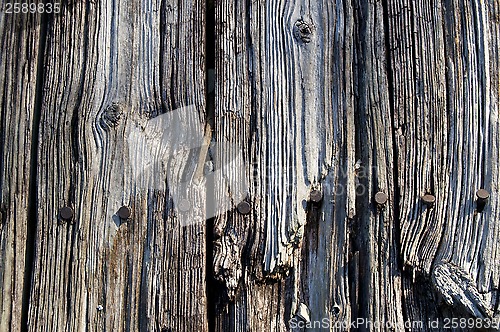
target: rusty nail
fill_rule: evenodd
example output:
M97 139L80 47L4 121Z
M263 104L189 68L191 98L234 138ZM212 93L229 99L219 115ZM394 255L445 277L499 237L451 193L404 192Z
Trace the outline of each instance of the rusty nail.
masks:
M180 211L185 212L189 211L191 206L189 200L185 199L181 199L178 204L178 207Z
M422 197L422 201L430 208L432 208L434 205L436 199L434 195L428 194L427 194Z
M70 207L66 207L68 206L61 208L59 214L61 219L68 221L72 220L73 216L73 209Z
M388 199L388 195L386 193L382 192L377 192L374 198L376 203L381 207L385 206L386 203Z
M323 194L321 190L315 190L317 189L310 191L310 201L314 203L319 203L321 202L323 198Z
M249 214L251 210L251 207L249 203L245 201L242 201L237 205L237 209L240 214L245 215Z
M477 202L477 210L480 212L482 212L489 198L489 192L484 189L480 189L476 192Z
M122 219L128 219L131 215L131 211L130 207L126 206L121 206L123 207L120 207L117 213L118 216Z
M489 192L484 189L479 189L476 194L478 200L485 201L489 198Z

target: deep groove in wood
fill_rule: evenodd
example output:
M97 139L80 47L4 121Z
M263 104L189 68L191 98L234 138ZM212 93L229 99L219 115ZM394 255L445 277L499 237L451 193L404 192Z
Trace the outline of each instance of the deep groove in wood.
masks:
M21 322L21 331L27 332L29 327L28 322L30 302L30 293L31 289L34 258L36 236L37 230L37 199L38 193L37 189L38 169L38 146L40 127L40 118L42 109L44 93L43 87L44 83L44 59L48 25L48 15L44 13L41 17L40 26L40 35L36 77L36 92L34 104L34 113L33 117L30 168L27 229L25 253L25 262L23 292Z
M207 110L205 121L211 130L214 130L214 103L215 95L214 91L210 92L209 87L211 76L210 69L215 68L215 13L214 0L206 0L205 5L206 21L205 40L205 90ZM214 277L213 269L214 259L214 218L210 218L206 222L205 236L206 260L205 264L206 284L205 288L206 290L207 308L206 308L208 327L209 332L216 332L216 317L217 291L219 286ZM214 183L207 183L207 199L210 199L214 193ZM212 206L214 202L208 202L207 206Z
M391 118L393 154L393 176L394 180L393 187L393 193L391 205L393 209L394 226L395 246L398 253L397 258L398 270L403 271L402 249L401 238L400 207L399 166L399 153L396 129L397 124L396 122L397 110L395 109L394 92L394 78L392 58L391 54L392 50L391 46L390 25L390 19L391 15L388 0L382 0L383 16L383 20L385 39L386 63L388 82L389 107ZM405 308L405 296L404 292L399 293L401 297L403 321L408 321L408 316Z
M361 230L361 224L362 220L361 215L357 212L363 210L363 198L359 196L356 189L356 198L355 203L356 209L354 231L351 237L354 244L353 248L355 253L353 262L354 266L352 270L354 275L351 276L351 281L355 283L352 288L356 297L349 299L352 301L353 313L352 319L366 318L366 297L367 291L365 285L360 281L364 279L366 274L366 259L364 249L364 236ZM362 88L360 87L363 83L361 79L361 72L364 70L362 61L355 62L356 67L354 71L355 87L354 122L355 131L356 135L355 140L355 161L362 160L363 154L363 144L362 140L366 129L364 125L365 121L360 110L362 106L360 100ZM363 29L366 29L362 9L363 4L358 1L354 1L354 19L355 33L354 46L358 52L361 52L363 40L361 38ZM360 177L356 182L366 189L367 185L366 177ZM362 58L362 54L356 54L357 58Z

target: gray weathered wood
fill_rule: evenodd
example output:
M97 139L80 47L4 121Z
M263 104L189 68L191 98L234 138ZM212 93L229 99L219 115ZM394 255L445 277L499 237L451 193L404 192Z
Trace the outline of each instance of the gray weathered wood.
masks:
M353 10L351 2L344 3L295 1L291 2L267 1L249 2L217 1L216 6L216 81L215 104L215 142L228 141L241 147L246 164L245 179L249 184L248 197L252 207L252 214L243 217L234 210L215 219L214 275L225 287L228 297L219 302L215 318L217 331L284 331L289 329L289 319L299 319L307 306L310 320L329 318L333 321L351 320L348 272L351 221L355 212L354 148L353 37L354 31ZM313 207L308 201L312 189L322 189L324 197L321 207ZM225 152L220 158L232 159Z
M200 112L198 122L204 121L205 104L204 35L204 2L200 1L104 1L76 2L59 15L47 17L47 46L44 53L43 102L41 111L37 174L37 218L36 241L29 312L29 331L75 331L80 330L107 331L207 331L205 276L205 220L185 226L180 224L173 206L171 193L165 189L166 173L155 168L146 169L138 178L134 168L152 154L163 152L150 149L145 140L130 140L137 135L152 133L147 129L159 123L153 121L164 113L190 106ZM74 209L74 221L67 222L58 217L59 208L67 205ZM115 214L122 205L131 206L132 214L129 220L122 220ZM190 197L193 211L204 211L204 197Z
M40 39L40 17L25 18L0 13L0 127L0 183L1 187L0 208L0 331L20 331L22 327L23 303L28 303L23 290L30 280L29 270L30 260L29 251L30 239L28 235L28 229L33 217L30 202L30 193L34 184L31 171L32 157L32 149L36 147L36 131L37 93Z
M402 256L406 270L411 274L405 276L405 310L409 320L429 320L447 317L489 317L498 303L498 285L500 281L498 209L499 160L498 111L499 89L498 52L499 40L498 1L450 1L429 2L389 2L389 23L393 81L396 143L398 148L398 180L401 200L400 213ZM491 194L490 203L481 214L476 211L476 190L485 187ZM450 280L463 280L462 275L471 276L465 293L478 295L470 298L451 292L458 287ZM455 299L449 313L434 305L440 297ZM435 208L426 207L419 198L427 193L436 195ZM447 282L437 282L446 264L455 267ZM428 296L416 296L432 274L433 284ZM483 308L482 312L473 310L470 306Z
M0 16L0 142L0 331L100 331L319 331L324 321L350 323L361 317L372 323L390 323L395 331L405 330L402 323L424 323L407 331L448 331L443 326L431 327L429 321L451 318L498 318L500 271L499 234L500 135L499 131L500 59L500 4L498 0L374 1L215 1L215 33L214 94L207 73L207 30L205 1L191 0L101 0L65 2L60 15ZM483 187L492 195L483 211L477 211L475 193ZM62 220L58 210L69 205L75 213L72 220ZM133 213L129 219L118 218L117 210L128 205ZM387 194L388 202L378 206L373 199L379 190ZM324 196L320 204L310 201L311 190L320 190ZM436 195L435 205L427 207L420 198L425 194ZM243 199L250 204L250 214L238 213L237 206ZM392 330L385 325L370 328L365 325L358 330ZM213 110L204 110L214 96ZM296 323L312 326L303 330Z
M387 322L395 326L403 326L404 322L401 291L401 268L399 264L398 211L398 195L395 174L397 167L394 162L395 149L393 138L392 107L390 78L388 74L389 65L387 55L385 20L386 12L383 1L360 1L357 6L357 34L356 93L358 102L356 108L357 153L360 158L361 171L358 177L360 188L357 199L357 249L359 253L359 299L358 304L359 316L367 322L383 324ZM377 207L374 201L374 195L380 191L388 194L388 202L383 209ZM368 330L386 330L385 325L377 328L368 328Z
M301 179L310 180L301 168L322 153L322 148L311 149L316 137L306 136L311 132L321 136L323 131L302 131L318 124L316 115L332 109L334 116L343 117L337 104L323 103L323 96L338 96L337 87L349 98L351 92L357 97L350 106L357 123L350 125L346 118L343 127L357 132L355 149L353 136L331 141L327 135L321 137L326 145L347 147L348 154L342 156L338 164L352 165L359 158L359 166L346 169L356 171L358 190L356 209L351 212L340 197L334 197L334 205L353 217L352 243L344 249L354 255L350 260L351 269L344 280L355 281L350 290L335 288L346 297L347 311L374 321L402 324L406 321L422 321L426 330L428 319L467 316L467 303L455 303L458 308L438 308L435 304L445 293L430 275L435 261L450 260L471 275L476 284L470 292L483 295L491 313L497 300L498 267L497 250L496 201L481 214L475 213L475 191L483 186L495 195L498 169L497 128L498 77L498 6L495 1L481 2L404 2L383 1L308 5L300 3L228 3L221 1L217 11L219 46L217 73L219 78L216 100L216 136L240 143L253 167L247 171L248 180L257 177L248 194L255 208L251 217L242 218L235 213L218 218L215 229L220 234L233 233L229 246L224 236L216 240L215 267L229 261L231 273L218 276L235 302L221 303L219 329L287 329L287 321L303 302L309 309L304 319L332 317L314 301L324 293L325 287L313 288L313 280L302 277L315 273L326 282L339 266L323 271L317 246L329 239L328 232L308 232L308 225L314 225L315 217L307 216L303 236L281 230L301 230L302 212L295 199L305 192ZM340 58L324 56L340 45L327 43L339 39L338 30L331 37L329 28L341 26L354 17L352 42L343 46L342 51L352 47L354 56L341 72L334 71L333 80L353 81L353 90L342 84L332 84L323 68L336 68ZM265 298L254 299L253 287L252 280L275 279ZM331 214L332 207L324 204L321 215L336 226L343 222L342 214ZM386 192L390 201L384 209L377 209L372 198L378 190ZM437 195L434 209L422 205L421 196L427 193ZM288 252L287 243L298 242L303 250ZM303 32L294 32L294 23L301 17ZM335 185L338 179L325 177L321 185ZM265 308L256 319L252 314L254 308ZM330 6L336 15L324 15ZM477 297L477 306L482 307L484 302ZM314 264L304 264L308 256ZM318 24L323 18L331 24ZM308 31L307 21L315 25Z

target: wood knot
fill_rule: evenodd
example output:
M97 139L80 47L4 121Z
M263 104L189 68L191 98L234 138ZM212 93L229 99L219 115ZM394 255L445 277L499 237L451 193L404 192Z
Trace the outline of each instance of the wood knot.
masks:
M101 114L100 117L99 122L102 128L107 129L113 128L113 127L117 126L118 123L120 119L123 112L123 107L119 104L117 103L113 103L107 107Z
M294 28L294 35L296 39L304 43L310 43L312 39L312 35L314 31L314 27L313 24L305 22L305 21L301 19L297 21L296 22Z
M336 305L335 304L332 308L332 311L335 316L335 317L339 317L340 313L341 315L341 310L340 306Z

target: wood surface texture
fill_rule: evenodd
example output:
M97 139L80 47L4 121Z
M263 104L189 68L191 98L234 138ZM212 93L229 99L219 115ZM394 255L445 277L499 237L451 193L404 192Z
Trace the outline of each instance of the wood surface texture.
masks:
M21 19L14 16L0 15L0 90L0 122L1 126L0 137L0 181L1 185L0 208L0 331L17 331L21 329L22 321L26 319L23 308L28 304L29 277L24 274L31 264L33 234L28 234L28 229L31 229L34 208L32 199L36 184L35 172L31 167L36 141L37 113L40 107L40 99L37 97L40 91L39 74L41 46L40 18Z
M500 320L500 199L500 0L291 0L146 0L64 1L59 14L0 14L0 331L38 331L451 331L442 325L449 319ZM483 188L491 194L483 210L478 206L476 191ZM59 210L67 205L74 212L71 220L63 219ZM378 191L387 194L387 203L378 204L373 199ZM129 219L117 215L121 206L131 207ZM452 331L481 331L475 323ZM424 204L423 195L434 195L435 204ZM181 186L190 189L183 193L184 207L178 201ZM359 319L380 325L351 325ZM247 215L239 205L243 201L251 207ZM319 203L310 197L321 192Z
M217 139L238 142L244 153L252 213L244 217L235 212L217 218L214 229L224 229L223 236L215 242L228 243L227 237L234 235L238 266L233 273L219 279L234 299L230 302L220 301L215 314L216 331L286 331L289 319L295 315L301 303L308 307L311 320L320 320L325 317L335 320L350 320L351 314L349 295L348 258L350 224L355 210L353 81L353 8L325 1L315 3L270 1L246 2L219 1L216 8L216 50L215 135ZM323 190L323 201L320 207L308 203L311 189ZM231 246L215 253L215 264L231 256Z
M2 206L8 210L2 233L2 265L9 268L2 269L2 328L13 331L19 330L21 302L28 203L35 204L33 218L35 236L31 282L26 320L29 331L138 331L201 331L207 329L205 271L205 223L181 227L172 211L170 194L165 188L158 189L148 183L165 175L144 173L140 180L133 176L130 163L135 159L131 152L141 153L148 148L137 144L135 152L129 149L131 133L163 113L193 104L201 112L200 117L204 122L205 98L204 2L181 1L168 3L159 1L76 1L65 6L59 15L42 15L41 22L24 27L11 27L11 16L2 15L3 54L2 63L2 100L2 158ZM38 135L33 172L37 174L33 202L26 202L29 185L30 147L33 133ZM59 218L59 209L64 206L72 206L75 216L70 223ZM115 214L123 204L132 207L132 216L125 222ZM38 57L38 43L45 46ZM41 72L37 78L37 60ZM39 121L33 126L33 116ZM30 127L38 125L38 132ZM35 93L37 83L41 88Z

